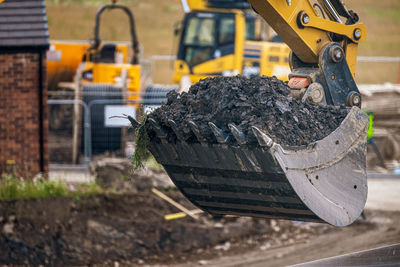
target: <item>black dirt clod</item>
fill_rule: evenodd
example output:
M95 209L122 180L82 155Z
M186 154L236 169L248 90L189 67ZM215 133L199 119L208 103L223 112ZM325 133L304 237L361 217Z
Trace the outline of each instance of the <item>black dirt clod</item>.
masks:
M286 83L274 77L255 77L249 78L239 75L232 77L220 77L206 78L191 86L188 93L179 94L173 91L167 95L168 99L167 103L153 112L148 116L159 122L168 134L169 142L176 138L167 120L174 120L186 141L191 142L198 142L187 122L194 121L198 126L200 131L209 142L216 143L215 138L207 123L212 122L227 134L231 134L227 124L231 123L237 126L246 136L248 143L255 143L255 139L251 132L251 126L256 126L265 132L276 142L282 145L291 146L307 145L325 137L338 127L349 111L343 107L327 106L323 107L307 104L295 99L290 96L290 89Z

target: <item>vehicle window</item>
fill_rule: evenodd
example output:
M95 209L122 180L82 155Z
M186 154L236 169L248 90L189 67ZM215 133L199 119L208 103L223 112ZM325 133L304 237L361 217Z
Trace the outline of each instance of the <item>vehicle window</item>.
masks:
M194 66L202 63L213 58L213 53L215 48L216 36L216 21L214 15L208 14L199 13L188 18L184 32L183 39L183 43L179 54L179 58L184 59L190 66Z
M186 31L184 41L184 45L214 45L215 40L214 39L215 24L215 20L211 18L200 18L194 17L189 19L189 22Z
M224 44L234 43L235 33L235 31L234 18L221 18L220 23L219 30L219 34L218 43L223 45Z
M190 66L194 66L204 62L213 58L212 57L213 48L207 47L187 47L185 50L185 60Z
M246 18L246 40L255 40L255 22L254 18Z

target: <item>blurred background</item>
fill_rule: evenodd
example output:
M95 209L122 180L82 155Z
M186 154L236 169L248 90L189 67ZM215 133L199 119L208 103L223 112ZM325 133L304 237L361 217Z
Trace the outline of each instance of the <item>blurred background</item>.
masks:
M136 17L136 21L138 38L144 49L146 56L159 55L176 55L179 38L173 34L174 25L183 19L184 13L180 1L174 0L154 0L150 1L128 0L121 0L117 3L129 6ZM376 1L372 0L349 0L345 3L348 8L356 11L362 22L366 24L367 30L367 40L359 45L359 56L381 56L400 57L400 2L395 0ZM49 29L51 40L86 40L93 35L93 30L96 12L101 5L111 3L106 0L90 0L86 1L72 0L46 0ZM357 83L368 84L376 84L388 82L393 83L398 83L399 75L399 62L358 62L356 77ZM124 15L118 16L116 12L105 12L102 19L101 36L103 40L130 41L130 36L126 28L128 21ZM170 83L173 75L173 65L169 62L158 62L156 67L155 82L160 83Z

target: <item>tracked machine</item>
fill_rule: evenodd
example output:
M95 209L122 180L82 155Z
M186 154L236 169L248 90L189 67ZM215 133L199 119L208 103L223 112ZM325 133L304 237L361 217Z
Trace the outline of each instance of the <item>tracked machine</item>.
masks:
M230 76L240 74L251 76L263 75L270 76L275 76L285 81L289 72L290 72L288 62L289 48L279 38L276 34L271 33L270 29L260 16L256 15L247 1L182 0L182 5L186 10L182 24L177 56L174 65L174 71L173 82L180 83L183 77L188 77L193 84L201 79L211 76Z
M368 117L360 110L361 98L354 79L358 43L366 39L366 30L364 24L360 23L356 14L346 8L340 0L320 0L311 2L306 0L249 0L254 10L264 18L292 50L289 61L291 69L289 83L294 97L308 101L316 105L348 106L350 111L339 127L323 139L304 147L284 146L273 141L263 130L253 126L247 133L253 135L257 141L256 147L248 145L244 133L232 125L228 125L235 140L234 144L227 142L227 135L212 122L208 123L218 143L209 143L195 122L188 122L197 141L187 143L174 121L169 121L168 130L153 118L146 121L150 141L148 147L158 162L162 164L173 181L186 197L197 206L210 213L220 215L227 214L307 221L325 222L337 226L347 226L359 217L364 207L367 196L366 157L366 140ZM141 127L138 122L130 118L134 127ZM175 133L175 138L168 138L169 132Z

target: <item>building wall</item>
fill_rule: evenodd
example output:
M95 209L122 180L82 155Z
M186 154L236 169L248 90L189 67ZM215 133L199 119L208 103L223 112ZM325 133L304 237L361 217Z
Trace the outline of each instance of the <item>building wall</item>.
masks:
M0 174L6 171L6 162L10 160L15 162L14 170L21 176L26 177L32 177L42 171L48 172L48 157L47 138L48 134L47 107L47 95L45 71L45 54L41 58L38 52L31 53L18 53L0 54ZM42 80L43 84L41 108L39 99L41 86L39 86L40 78L39 70L40 68L39 60L42 60ZM41 122L43 126L42 131L40 127Z

